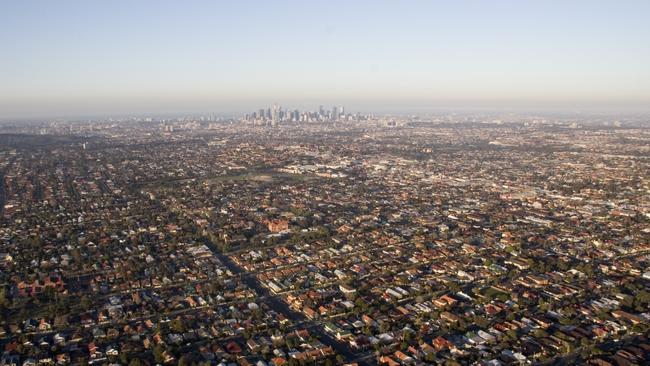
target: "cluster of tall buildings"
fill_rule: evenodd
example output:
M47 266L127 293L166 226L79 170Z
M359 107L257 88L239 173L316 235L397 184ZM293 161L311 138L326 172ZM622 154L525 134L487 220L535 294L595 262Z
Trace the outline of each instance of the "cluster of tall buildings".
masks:
M266 109L261 108L257 111L245 115L244 121L261 125L266 125L275 126L281 123L290 123L307 122L307 123L348 121L357 120L359 115L346 114L344 106L332 106L331 109L326 109L321 105L317 111L301 111L297 109L284 109L279 105L276 104Z

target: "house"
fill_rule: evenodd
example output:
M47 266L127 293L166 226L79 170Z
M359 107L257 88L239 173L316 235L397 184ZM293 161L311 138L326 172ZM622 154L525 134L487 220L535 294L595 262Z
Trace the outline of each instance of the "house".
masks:
M453 344L446 339L441 336L437 336L432 342L432 344L435 350L439 352L440 351L452 348Z
M236 342L232 341L225 346L226 351L229 353L234 354L238 354L242 352L242 350L241 348Z
M379 359L379 363L381 364L385 364L388 366L400 366L400 364L389 356L381 356Z
M414 363L415 361L412 357L398 350L394 353L395 357L399 360L402 365L405 365Z
M113 346L108 346L105 352L106 356L117 356L119 355L119 351Z
M344 294L346 295L350 295L356 293L356 289L344 284L340 284L339 287L340 291Z
M275 233L283 231L288 229L288 224L289 224L287 220L274 220L268 222L267 225L268 230Z
M449 312L445 311L440 314L440 318L449 322L454 323L458 322L461 320L460 317L457 316Z
M276 366L284 366L287 362L288 361L284 358L280 357L276 357L271 360L271 365Z
M318 314L316 311L309 307L306 307L302 310L309 319L314 319L318 318L319 315Z
M251 338L246 343L251 352L256 352L259 350L260 346L255 340Z

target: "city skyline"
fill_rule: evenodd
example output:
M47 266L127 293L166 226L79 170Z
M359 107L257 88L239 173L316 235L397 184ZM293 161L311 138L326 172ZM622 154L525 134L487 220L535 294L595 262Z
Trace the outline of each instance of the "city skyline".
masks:
M638 111L647 112L650 99L650 50L644 46L650 34L645 17L650 5L641 1L610 2L606 1L545 2L537 4L503 1L486 3L467 1L451 4L420 2L322 2L305 4L297 1L228 3L188 2L89 3L76 1L54 2L8 3L0 16L3 25L0 36L6 50L0 62L0 119L214 112L239 115L271 102L303 108L320 104L344 105L359 112L400 113L461 109Z

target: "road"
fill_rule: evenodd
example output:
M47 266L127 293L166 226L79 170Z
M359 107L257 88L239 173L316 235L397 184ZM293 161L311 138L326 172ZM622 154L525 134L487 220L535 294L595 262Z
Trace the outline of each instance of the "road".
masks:
M244 283L256 292L260 297L264 298L265 304L278 313L282 314L293 322L301 324L306 329L317 335L320 341L326 345L332 347L336 352L344 357L346 363L356 362L360 365L367 366L370 364L365 361L368 355L358 355L354 353L344 344L338 341L325 331L320 323L309 319L305 315L290 308L287 303L270 293L268 289L263 286L254 274L248 273L244 271L227 256L220 252L213 244L208 242L207 245L218 259L234 274L239 275Z

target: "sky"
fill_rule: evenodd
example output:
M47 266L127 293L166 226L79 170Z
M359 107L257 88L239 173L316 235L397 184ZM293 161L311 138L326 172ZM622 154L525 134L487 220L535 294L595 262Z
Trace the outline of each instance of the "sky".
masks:
M456 0L452 1L316 0L238 0L234 1L96 0L1 1L0 6L0 118L17 118L170 113L240 113L277 103L293 107L315 108L320 104L345 105L347 110L390 112L418 111L433 108L610 108L617 110L650 108L650 1L548 0Z

